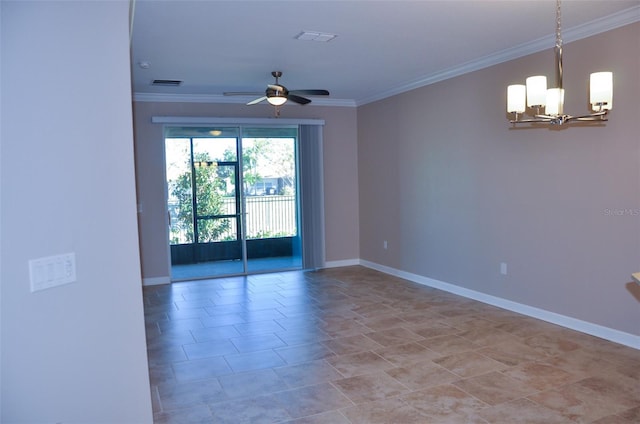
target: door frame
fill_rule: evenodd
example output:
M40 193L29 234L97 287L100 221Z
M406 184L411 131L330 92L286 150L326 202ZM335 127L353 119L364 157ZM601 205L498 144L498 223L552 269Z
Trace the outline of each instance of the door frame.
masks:
M218 126L228 128L237 128L236 144L238 173L236 180L238 185L236 189L244 190L244 179L242 143L244 137L243 128L296 128L295 146L296 194L296 221L297 233L294 239L301 244L302 234L302 226L300 214L300 198L299 179L300 175L299 148L300 139L299 132L299 126L306 123L316 125L322 125L325 121L315 120L290 120L280 119L274 123L272 119L265 120L259 119L222 120L214 118L204 118L198 119L190 118L185 121L183 117L152 117L152 122L164 124L163 135L164 186L165 208L168 204L168 191L166 161L166 129L172 127L201 127ZM256 270L251 270L248 264L248 250L246 232L247 221L246 217L244 193L240 192L236 199L238 215L238 226L242 228L240 240L242 257L242 272L238 273L199 277L207 278L225 277L235 275L250 275L262 272L277 272L292 269L300 269L299 267L293 268L272 269L264 271ZM173 278L172 269L169 222L165 227L169 274L171 281L181 281ZM190 139L191 162L193 162L193 137L185 136ZM292 251L292 258L297 252L301 258L302 245ZM167 209L167 220L169 215Z

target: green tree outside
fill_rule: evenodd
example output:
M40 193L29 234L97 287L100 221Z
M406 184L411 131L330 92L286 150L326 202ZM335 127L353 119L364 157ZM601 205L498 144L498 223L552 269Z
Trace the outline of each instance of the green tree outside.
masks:
M207 153L196 153L194 156L197 209L198 243L204 243L228 239L228 235L224 237L230 228L230 221L226 219L211 219L212 216L225 214L223 206L224 181L218 178L217 163L211 159ZM177 214L178 222L172 223L172 227L187 238L181 242L191 243L195 242L193 219L192 184L192 176L190 171L182 173L176 180L170 182L171 195L178 201ZM179 244L178 235L172 235L171 244Z
M272 139L257 139L244 139L246 146L242 152L243 174L244 187L243 192L246 195L255 195L256 188L263 179L262 171L268 168L273 175L278 175L283 181L284 191L276 194L293 194L295 160L294 155L293 142L289 139L285 142L279 142ZM229 170L223 168L218 170L218 175L221 180L226 180L231 176ZM224 153L224 161L234 161L236 156L234 151L227 149Z

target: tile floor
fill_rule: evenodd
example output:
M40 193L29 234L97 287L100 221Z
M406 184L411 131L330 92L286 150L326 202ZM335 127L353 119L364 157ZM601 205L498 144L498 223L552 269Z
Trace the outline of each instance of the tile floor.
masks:
M622 424L640 423L640 351L360 267L347 267L311 272L293 272L178 283L144 288L151 385L155 423L328 423L332 424L485 423L577 423Z

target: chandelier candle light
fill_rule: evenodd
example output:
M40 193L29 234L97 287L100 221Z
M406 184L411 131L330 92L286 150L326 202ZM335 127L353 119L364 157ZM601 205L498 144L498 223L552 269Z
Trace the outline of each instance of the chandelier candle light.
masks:
M613 79L612 72L600 72L592 73L590 77L590 102L593 113L580 116L565 115L563 110L564 100L562 54L561 19L561 9L560 0L557 0L556 17L556 43L555 47L556 59L556 77L557 87L547 89L547 76L532 76L526 79L526 85L517 84L507 86L507 112L514 115L514 119L509 122L513 124L528 123L548 123L554 125L562 125L566 123L580 121L607 121L607 112L612 109ZM522 116L528 108L536 111L532 119L523 119ZM544 113L540 112L544 108Z

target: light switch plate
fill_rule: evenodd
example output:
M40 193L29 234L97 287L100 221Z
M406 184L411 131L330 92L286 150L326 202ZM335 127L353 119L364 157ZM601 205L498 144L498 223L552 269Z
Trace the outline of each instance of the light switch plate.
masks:
M76 281L76 272L75 253L68 253L64 254L29 260L30 282L31 292L34 292L74 282Z

